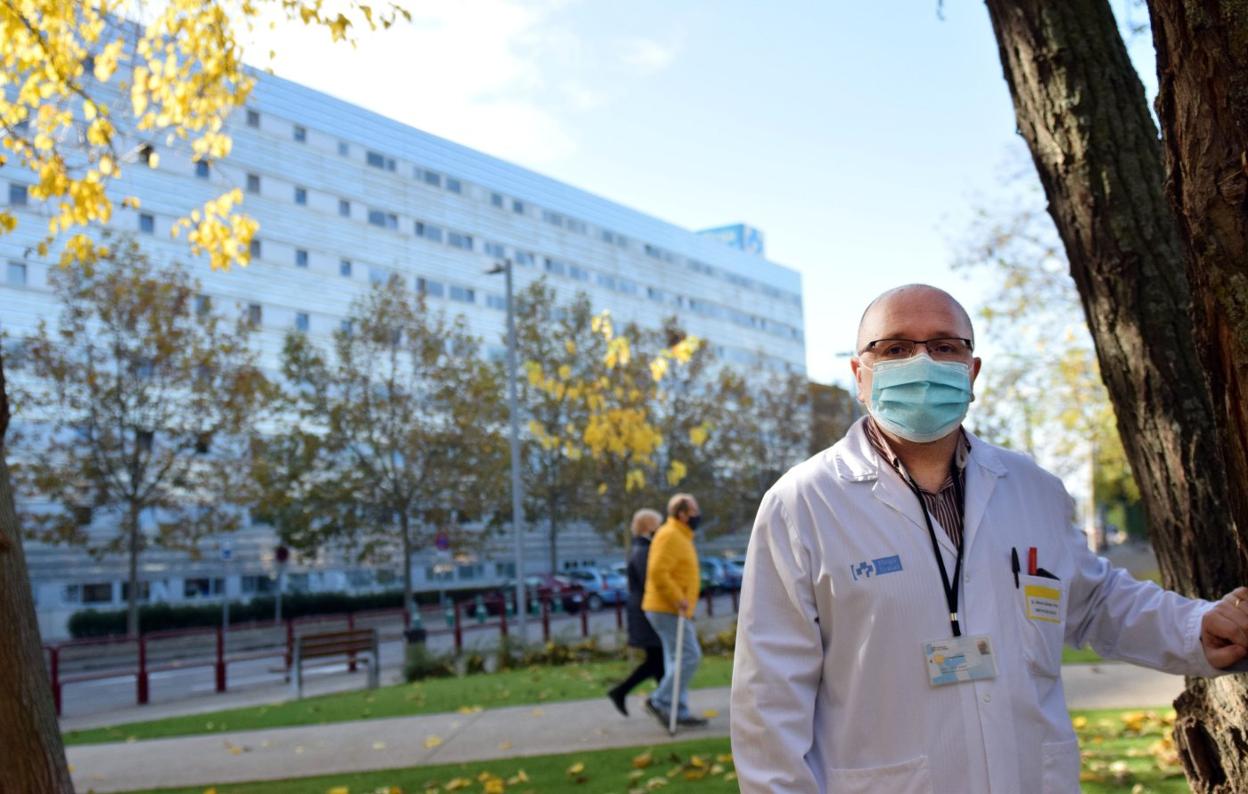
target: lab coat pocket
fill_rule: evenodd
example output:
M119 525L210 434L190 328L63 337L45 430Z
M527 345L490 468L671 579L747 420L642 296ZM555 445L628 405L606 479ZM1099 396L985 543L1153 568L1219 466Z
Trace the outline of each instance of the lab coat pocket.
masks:
M1067 741L1047 743L1042 745L1043 768L1042 773L1042 794L1079 794L1080 790L1079 782L1081 765L1080 750L1077 739Z
M1060 580L1038 576L1019 575L1018 612L1021 628L1023 652L1030 668L1037 675L1054 678L1060 676L1065 622L1067 611L1067 584Z
M878 767L847 769L828 769L827 794L877 794L884 791L893 794L932 794L933 788L926 755L897 764Z

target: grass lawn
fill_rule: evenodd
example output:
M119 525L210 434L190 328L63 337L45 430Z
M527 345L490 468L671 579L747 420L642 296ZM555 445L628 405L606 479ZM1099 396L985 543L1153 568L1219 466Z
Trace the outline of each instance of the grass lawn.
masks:
M456 711L464 707L497 707L604 697L607 689L625 677L636 663L627 660L538 667L455 678L428 679L423 682L320 696L294 701L71 732L64 735L66 745L149 739L163 737L260 729ZM719 655L704 657L692 684L694 688L728 686L731 679L732 660Z
M738 791L727 738L690 741L654 747L639 747L461 764L452 764L364 773L353 773L271 782L215 786L215 794L368 794L399 791L412 794L464 791L473 794L496 792L563 794L567 793L624 794L631 789L663 788L664 792L696 791L709 793ZM150 790L142 794L204 794L204 787Z
M672 745L618 749L485 762L334 775L272 782L216 786L215 794L366 794L399 790L405 792L500 791L560 794L568 792L620 792L661 787L668 792L737 792L728 738L681 742ZM1085 794L1178 794L1188 790L1167 737L1173 720L1173 711L1162 709L1150 711L1130 710L1079 711L1072 714L1084 754L1081 785ZM204 794L204 787L156 790L143 794Z

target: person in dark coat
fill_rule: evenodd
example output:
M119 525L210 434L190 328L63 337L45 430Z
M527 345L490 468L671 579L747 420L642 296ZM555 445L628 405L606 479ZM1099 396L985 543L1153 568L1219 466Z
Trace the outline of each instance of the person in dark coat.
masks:
M627 717L626 697L636 686L647 678L653 677L656 683L662 680L665 671L661 641L642 610L641 606L646 582L647 564L651 538L662 522L662 517L656 510L642 509L635 513L631 521L632 545L627 568L629 589L627 612L628 645L645 651L645 658L625 680L607 692L608 696L619 712Z

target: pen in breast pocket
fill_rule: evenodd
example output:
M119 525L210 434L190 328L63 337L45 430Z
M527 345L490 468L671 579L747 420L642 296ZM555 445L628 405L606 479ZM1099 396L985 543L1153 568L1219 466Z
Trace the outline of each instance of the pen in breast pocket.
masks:
M1020 565L1018 553L1016 548L1012 547L1011 550L1011 567L1016 589L1019 589L1019 581Z

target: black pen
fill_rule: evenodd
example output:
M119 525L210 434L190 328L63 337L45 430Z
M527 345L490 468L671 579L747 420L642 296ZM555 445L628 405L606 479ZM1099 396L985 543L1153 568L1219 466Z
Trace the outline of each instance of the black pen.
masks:
M1016 589L1019 589L1019 583L1020 563L1018 553L1016 548L1012 547L1011 552L1011 565Z

